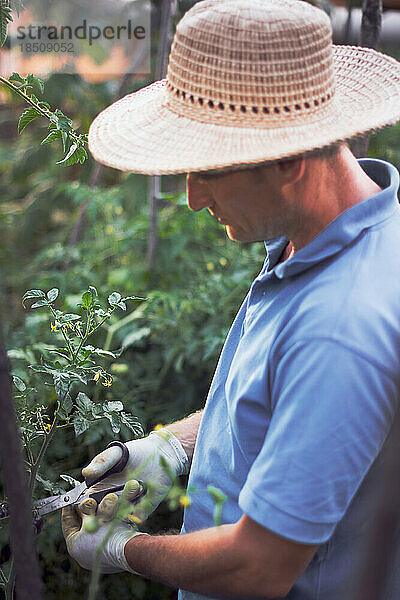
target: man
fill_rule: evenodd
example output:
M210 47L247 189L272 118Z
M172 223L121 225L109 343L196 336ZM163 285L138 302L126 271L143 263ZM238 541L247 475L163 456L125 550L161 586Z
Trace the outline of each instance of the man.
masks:
M400 235L400 210L396 196L399 179L396 169L383 161L356 160L344 141L400 119L400 68L395 60L364 48L332 47L330 23L325 13L300 0L205 0L195 5L178 25L171 53L167 78L112 105L95 120L89 135L90 148L98 160L116 168L150 174L187 172L188 206L195 211L205 208L224 226L230 239L242 242L266 241L267 259L236 317L222 351L204 411L130 443L129 465L155 492L133 513L143 519L159 504L175 476L190 471L189 485L195 487L180 536L147 536L124 522L119 524L100 554L103 572L129 570L180 588L181 599L229 597L340 600L350 593L370 531L377 480L384 466L382 450L397 408L400 365L400 263L393 259ZM82 505L77 516L72 509L64 511L63 526L69 552L84 568L92 568L95 549L102 541L116 505L116 495L108 495L98 507L91 499ZM119 449L111 448L98 455L82 473L89 478L100 474L119 459ZM206 492L208 485L218 486L227 497L219 528L213 522L214 502ZM400 583L393 567L384 599L399 597ZM88 534L82 525L97 512L102 523L96 534ZM112 480L124 483L129 477L129 469Z

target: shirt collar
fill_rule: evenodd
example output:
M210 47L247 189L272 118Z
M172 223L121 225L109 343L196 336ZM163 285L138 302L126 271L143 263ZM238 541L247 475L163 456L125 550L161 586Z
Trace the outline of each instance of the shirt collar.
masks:
M360 159L358 162L365 172L383 189L376 194L354 205L342 213L308 244L295 253L291 258L282 263L277 263L288 241L286 237L282 236L266 242L267 260L260 275L270 275L273 271L277 277L281 279L295 275L309 268L315 264L337 253L352 242L361 232L389 218L399 207L397 192L399 185L399 174L396 168L385 161L373 159Z

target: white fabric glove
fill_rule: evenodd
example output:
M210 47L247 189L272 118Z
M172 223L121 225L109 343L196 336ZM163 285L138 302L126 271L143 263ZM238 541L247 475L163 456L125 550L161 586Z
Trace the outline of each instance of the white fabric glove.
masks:
M76 508L72 506L65 507L62 512L62 529L69 555L76 560L81 567L88 570L92 570L94 565L96 549L107 539L98 557L101 573L114 573L124 571L135 573L129 566L125 558L124 547L129 540L136 536L149 534L137 532L135 525L128 520L116 521L112 527L112 531L109 536L110 525L117 512L119 500L117 494L107 494L98 506L94 498L87 498ZM136 496L139 488L138 481L128 481L124 491L124 497L128 500Z
M129 457L127 465L121 473L112 475L91 487L91 493L123 485L128 479L136 479L143 482L147 491L145 495L139 503L135 505L132 514L140 521L144 521L157 507L167 494L177 476L188 473L189 467L189 460L179 440L167 429L163 428L153 432L145 438L131 441L126 443L129 451ZM97 478L114 465L121 457L121 450L117 447L111 447L98 454L82 472L84 477L90 479Z

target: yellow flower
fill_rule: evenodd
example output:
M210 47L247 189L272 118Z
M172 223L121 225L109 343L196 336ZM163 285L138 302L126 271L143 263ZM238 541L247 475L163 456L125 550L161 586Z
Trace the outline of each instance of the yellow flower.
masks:
M181 506L186 507L190 506L191 502L190 499L187 495L183 495L179 497L179 502Z
M210 271L214 270L214 264L210 262L211 263L207 263L206 267L208 271Z
M129 515L128 517L129 521L130 521L135 524L141 524L142 522L142 520L138 517L134 515Z
M43 424L43 430L46 432L44 433L49 433L51 428L50 424Z
M106 228L106 233L108 234L112 234L114 230L114 227L110 225L109 224Z
M52 324L51 322L51 332L56 332L57 330L57 324L58 326L57 322L53 322Z
M219 261L222 266L226 266L227 262L226 258L221 258L220 261Z
M110 387L112 384L113 380L112 376L107 377L107 375L102 382L102 385L106 387Z
M97 373L96 372L93 378L93 381L97 382L99 379L101 374L99 370Z
M157 431L163 428L164 426L161 424L157 424L156 426L155 424L154 431Z

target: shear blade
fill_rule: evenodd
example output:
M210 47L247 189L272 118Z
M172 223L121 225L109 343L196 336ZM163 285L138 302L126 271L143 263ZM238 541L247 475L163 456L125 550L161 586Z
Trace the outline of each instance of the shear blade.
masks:
M33 507L40 516L47 514L69 505L77 502L87 490L87 486L85 481L71 490L60 495L59 495L39 500L34 503Z

